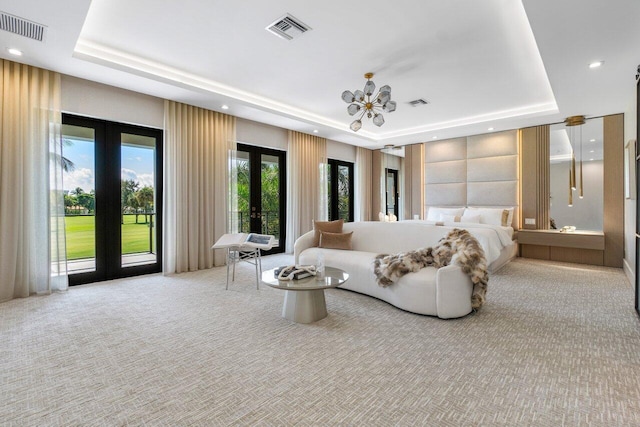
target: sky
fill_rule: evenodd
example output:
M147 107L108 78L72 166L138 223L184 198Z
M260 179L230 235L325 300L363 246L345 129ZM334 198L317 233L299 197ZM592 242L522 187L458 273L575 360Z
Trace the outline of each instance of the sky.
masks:
M87 193L95 188L95 160L94 145L93 141L82 140L65 137L71 144L63 146L63 156L72 161L75 165L75 170L63 173L63 190L70 191L78 187L82 188ZM147 147L140 147L122 146L121 150L122 160L122 166L121 170L123 179L131 179L139 183L141 188L145 186L149 186L153 187L154 175L154 150Z

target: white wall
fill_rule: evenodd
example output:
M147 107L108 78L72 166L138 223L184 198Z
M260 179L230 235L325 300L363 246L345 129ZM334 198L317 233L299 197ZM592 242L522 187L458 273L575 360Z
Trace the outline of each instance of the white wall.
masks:
M61 91L62 111L73 114L101 119L162 129L164 125L164 100L155 97L62 74ZM237 128L236 133L238 142L282 150L287 150L287 129L277 127L237 117ZM327 144L327 154L329 158L351 162L356 162L356 147L328 139Z
M243 143L251 145L277 149L286 151L287 147L288 134L286 129L281 128L241 118L236 118L236 139L239 143Z
M288 130L286 129L273 126L241 118L237 118L236 125L236 138L238 142L258 146L272 148L286 151L288 142ZM346 144L331 140L327 140L327 154L328 158L355 163L356 157L356 147L351 145Z
M570 162L555 163L550 165L550 192L551 198L550 217L554 219L558 229L570 225L575 226L580 230L587 230L602 231L604 210L603 201L603 161L587 161L583 163L583 189L584 199L579 199L579 188L573 192L573 207L568 207L568 191L569 179L568 174ZM578 186L580 178L578 171L576 179Z
M61 97L62 111L68 113L124 123L163 129L164 125L164 100L151 96L65 75L61 76Z
M350 145L342 143L332 140L327 140L327 158L355 163L356 159L356 152L357 150L355 146Z

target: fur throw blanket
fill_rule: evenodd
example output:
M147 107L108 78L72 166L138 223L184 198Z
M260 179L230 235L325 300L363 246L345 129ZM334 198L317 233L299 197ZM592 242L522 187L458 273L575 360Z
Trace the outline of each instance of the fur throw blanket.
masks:
M379 285L386 287L396 282L404 275L412 272L416 272L425 267L430 266L437 268L449 265L453 261L470 277L473 284L473 290L471 298L472 307L475 312L484 304L488 281L488 275L485 254L477 239L466 230L456 228L451 231L433 247L422 248L407 252L394 255L379 254L374 261L374 271Z

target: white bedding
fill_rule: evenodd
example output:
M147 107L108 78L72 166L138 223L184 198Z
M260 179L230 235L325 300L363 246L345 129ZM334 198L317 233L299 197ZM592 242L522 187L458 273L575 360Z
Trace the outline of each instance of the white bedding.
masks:
M443 222L442 225L436 225L436 221L420 220L408 220L401 223L413 223L419 225L423 225L426 227L441 227L447 229L459 228L468 230L478 241L484 250L488 265L492 263L500 257L503 249L514 244L512 239L513 231L513 227L505 227L486 224L454 222Z

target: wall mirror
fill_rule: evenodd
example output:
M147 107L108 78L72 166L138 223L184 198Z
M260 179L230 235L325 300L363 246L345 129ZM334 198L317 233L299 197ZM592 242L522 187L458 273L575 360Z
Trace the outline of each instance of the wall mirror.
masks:
M550 223L552 229L563 229L573 231L572 226L577 231L602 231L604 210L603 201L603 184L604 180L603 169L604 164L603 159L603 118L586 119L583 125L567 126L563 123L550 125Z

